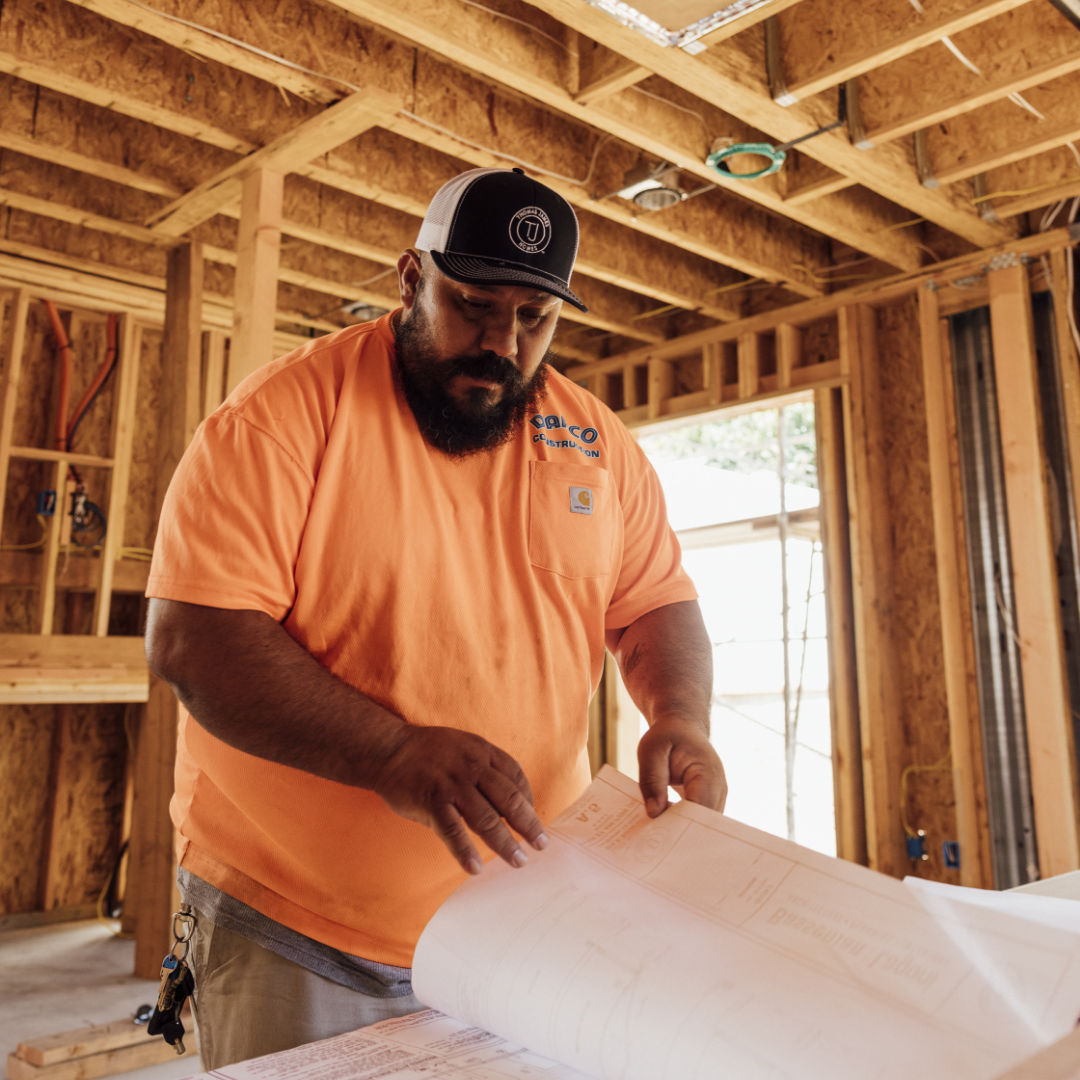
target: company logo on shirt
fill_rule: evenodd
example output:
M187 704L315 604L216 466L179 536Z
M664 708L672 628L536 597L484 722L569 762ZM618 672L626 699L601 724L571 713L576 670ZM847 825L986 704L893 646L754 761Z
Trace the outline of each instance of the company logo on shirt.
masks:
M596 428L567 423L566 419L560 415L537 415L532 417L529 422L538 431L533 436L533 443L543 443L551 449L575 449L590 458L599 458L601 452L592 445L599 439L599 433ZM564 431L570 438L561 437Z
M570 486L569 490L570 494L570 509L572 513L586 514L591 515L593 512L593 494L591 489L580 487Z

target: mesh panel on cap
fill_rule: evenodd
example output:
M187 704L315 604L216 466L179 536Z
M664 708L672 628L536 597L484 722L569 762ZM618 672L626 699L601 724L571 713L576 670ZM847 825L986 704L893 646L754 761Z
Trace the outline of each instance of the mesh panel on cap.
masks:
M441 252L445 250L449 237L450 229L459 201L473 182L488 174L505 172L508 170L496 168L483 168L468 171L457 176L442 186L432 200L422 223L416 243L417 250Z

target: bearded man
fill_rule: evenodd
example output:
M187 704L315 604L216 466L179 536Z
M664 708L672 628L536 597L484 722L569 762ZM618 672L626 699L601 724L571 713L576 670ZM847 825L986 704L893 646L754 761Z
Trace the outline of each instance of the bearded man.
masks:
M670 783L692 800L721 809L726 791L722 767L710 744L711 648L654 473L631 435L608 408L550 367L549 350L562 302L586 309L568 286L579 240L575 212L559 195L516 170L478 169L453 178L433 199L416 244L397 263L402 307L384 318L317 339L250 376L200 428L177 471L164 505L149 584L148 660L182 701L172 816L178 833L179 887L198 918L193 962L203 1067L209 1070L421 1009L409 983L413 949L428 918L457 885L495 855L520 868L547 843L543 825L573 801L589 782L586 714L609 648L650 727L638 748L642 794L652 816L664 812Z

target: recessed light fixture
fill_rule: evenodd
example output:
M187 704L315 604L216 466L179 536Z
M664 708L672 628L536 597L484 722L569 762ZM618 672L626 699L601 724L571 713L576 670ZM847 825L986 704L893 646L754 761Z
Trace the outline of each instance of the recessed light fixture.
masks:
M609 14L624 25L631 27L663 47L679 47L693 54L704 50L705 46L698 39L774 2L774 0L731 0L717 9L715 0L635 0L634 6L621 0L585 0L591 5Z
M677 170L677 166L663 162L653 168L643 162L624 173L623 188L611 193L632 201L643 209L650 211L665 209L683 200L685 194L676 188L664 183L661 178Z

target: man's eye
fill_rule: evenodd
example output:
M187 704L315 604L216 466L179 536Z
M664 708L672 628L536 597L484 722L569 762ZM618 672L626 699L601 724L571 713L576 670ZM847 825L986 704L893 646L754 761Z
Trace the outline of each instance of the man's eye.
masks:
M536 312L527 311L519 313L522 321L534 325L539 324L545 320L547 316L547 312Z

